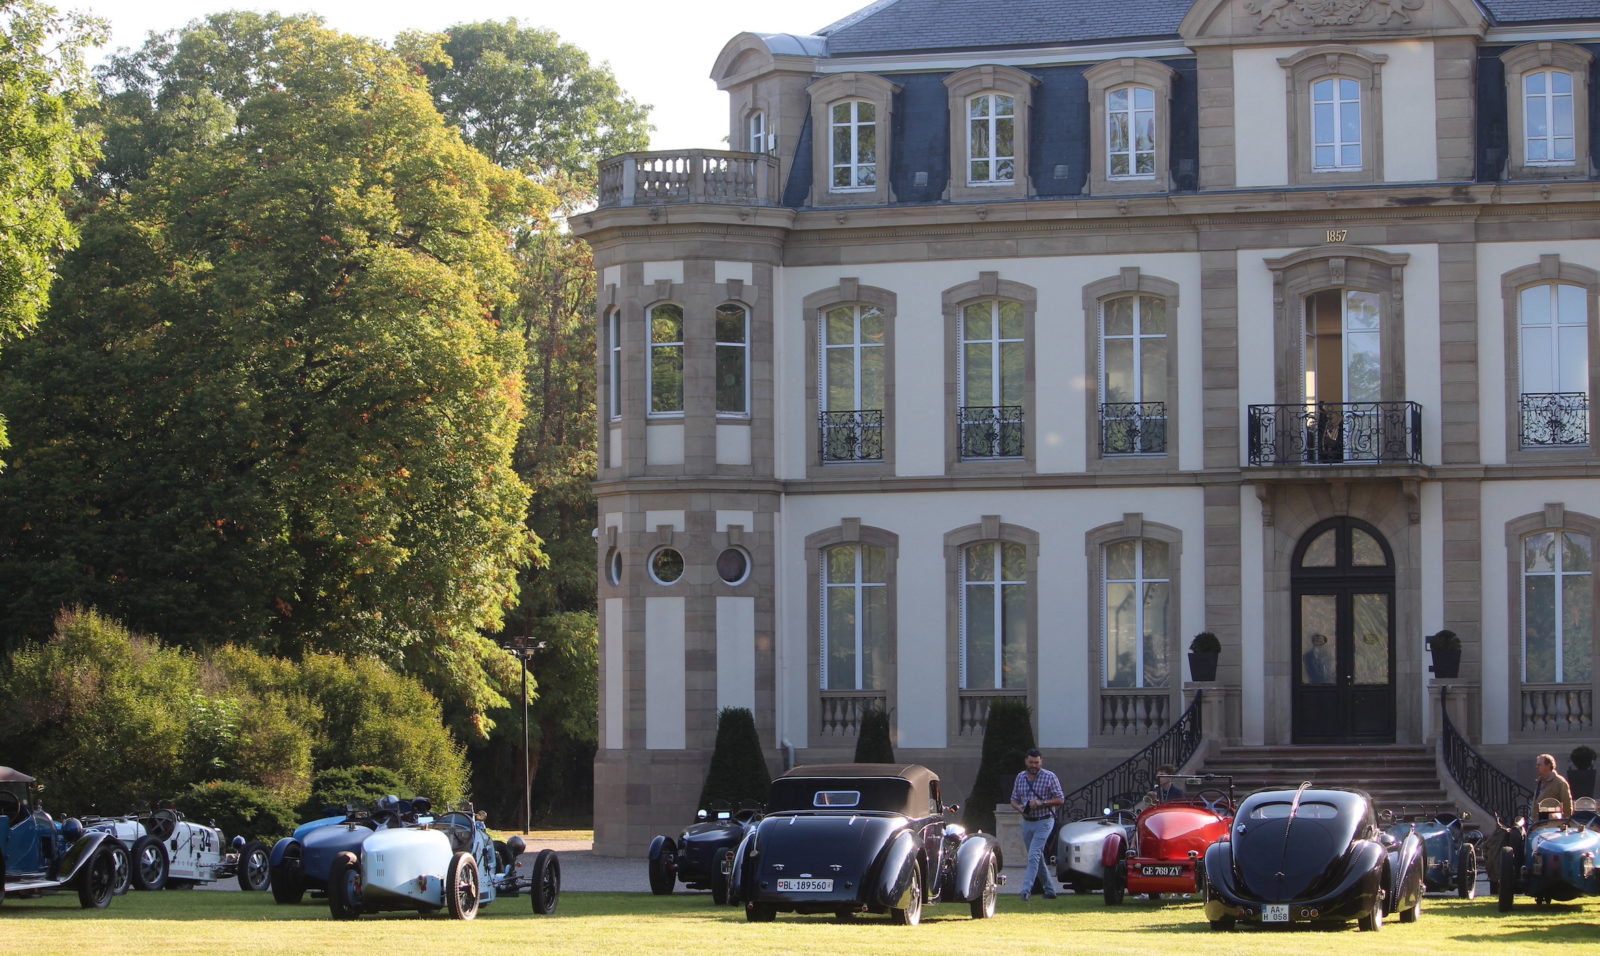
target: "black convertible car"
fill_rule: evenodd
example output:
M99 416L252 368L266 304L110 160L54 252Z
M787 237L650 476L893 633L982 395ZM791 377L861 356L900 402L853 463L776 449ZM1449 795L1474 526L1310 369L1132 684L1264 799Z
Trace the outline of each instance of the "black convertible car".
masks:
M1268 925L1355 920L1362 930L1378 930L1388 914L1398 914L1404 923L1419 918L1425 857L1421 838L1412 831L1400 839L1382 832L1366 792L1341 788L1316 788L1304 783L1297 789L1260 790L1246 798L1237 810L1228 839L1211 845L1205 856L1206 892L1205 913L1213 929L1229 930L1240 920Z
M918 924L924 903L966 902L974 919L994 916L1003 862L996 838L981 832L970 833L944 816L958 808L941 805L938 775L920 765L846 764L796 767L773 781L767 814L742 841L734 859L730 888L736 902L742 902L749 922L767 922L779 912L832 913L844 919L858 912L888 913L896 924Z
M654 895L670 894L678 881L690 889L711 890L714 902L720 905L728 902L727 876L734 850L761 817L762 807L746 806L734 811L725 801L713 801L710 806L698 812L696 822L683 829L677 839L660 834L652 840L647 856L648 878Z

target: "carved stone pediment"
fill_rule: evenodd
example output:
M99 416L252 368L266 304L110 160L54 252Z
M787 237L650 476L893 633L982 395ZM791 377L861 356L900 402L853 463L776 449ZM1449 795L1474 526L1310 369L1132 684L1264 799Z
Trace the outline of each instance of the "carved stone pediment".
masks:
M1244 0L1244 11L1257 17L1257 26L1264 29L1270 26L1295 28L1310 26L1345 26L1361 22L1383 27L1397 17L1403 25L1413 23L1411 13L1423 7L1423 0Z
M1460 35L1481 36L1488 26L1483 14L1471 0L1198 0L1180 26L1180 32L1190 45L1206 45L1295 41L1314 42L1357 38L1374 39Z

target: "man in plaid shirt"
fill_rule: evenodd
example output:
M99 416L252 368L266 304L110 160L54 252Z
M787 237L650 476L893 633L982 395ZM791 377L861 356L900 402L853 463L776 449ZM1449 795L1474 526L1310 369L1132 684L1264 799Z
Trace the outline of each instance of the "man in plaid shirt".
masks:
M1037 879L1042 875L1045 899L1055 899L1057 894L1044 860L1045 847L1053 828L1055 810L1064 803L1064 792L1054 772L1042 769L1042 755L1038 749L1030 749L1025 756L1025 770L1017 774L1010 799L1011 804L1023 817L1021 833L1023 842L1028 849L1027 863L1020 897L1026 903Z

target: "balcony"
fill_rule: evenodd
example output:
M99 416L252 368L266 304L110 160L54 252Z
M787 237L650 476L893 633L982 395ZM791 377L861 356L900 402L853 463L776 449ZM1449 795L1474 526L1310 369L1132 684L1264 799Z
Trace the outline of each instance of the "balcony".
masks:
M600 166L599 208L691 203L776 206L780 197L777 157L760 154L701 149L696 150L629 153L603 161Z
M1167 449L1167 408L1165 402L1146 402L1142 403L1105 403L1100 405L1101 438L1100 453L1102 457L1164 455Z
M1024 408L1020 405L962 406L959 410L958 437L961 459L974 460L1023 457L1024 452Z
M1559 447L1587 446L1589 442L1589 396L1585 393L1530 393L1521 395L1519 401L1519 433L1521 437L1521 447L1525 449Z
M859 690L855 691L821 691L819 699L819 733L826 737L846 737L853 738L859 736L861 721L864 714L872 710L887 710L887 696L885 691Z
M1021 704L1028 704L1027 692L1019 689L999 690L960 689L959 694L957 736L968 737L981 737L985 732L990 708L997 701Z
M1421 464L1421 406L1414 402L1322 403L1248 406L1248 463L1253 466L1347 465L1356 464Z
M883 409L866 409L845 411L824 411L819 414L819 442L820 458L823 463L881 461L883 457Z

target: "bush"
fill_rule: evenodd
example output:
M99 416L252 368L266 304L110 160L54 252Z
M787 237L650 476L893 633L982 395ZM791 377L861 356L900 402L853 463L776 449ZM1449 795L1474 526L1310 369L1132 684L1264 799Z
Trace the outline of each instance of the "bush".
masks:
M177 797L176 806L188 819L220 828L227 839L238 836L270 843L291 833L298 822L295 812L284 802L268 791L238 781L216 780L192 785Z
M860 726L854 759L855 763L895 763L891 739L889 714L883 710L875 707L863 712L860 719Z
M325 770L317 774L313 780L310 797L301 808L302 819L310 819L321 816L325 807L370 807L381 797L388 795L407 797L422 795L432 799L431 795L412 792L399 775L389 768L376 766L357 766Z
M1195 653L1221 653L1221 644L1219 638L1213 633L1208 631L1204 631L1194 635L1189 650Z
M962 819L969 829L995 832L995 804L1008 803L1016 774L1022 771L1026 752L1035 746L1030 710L1024 702L997 700L992 703L988 712L978 773L970 790Z
M698 805L705 808L714 800L723 800L736 807L745 802L764 803L769 795L771 779L761 747L752 712L745 708L723 708L719 714L716 742Z

